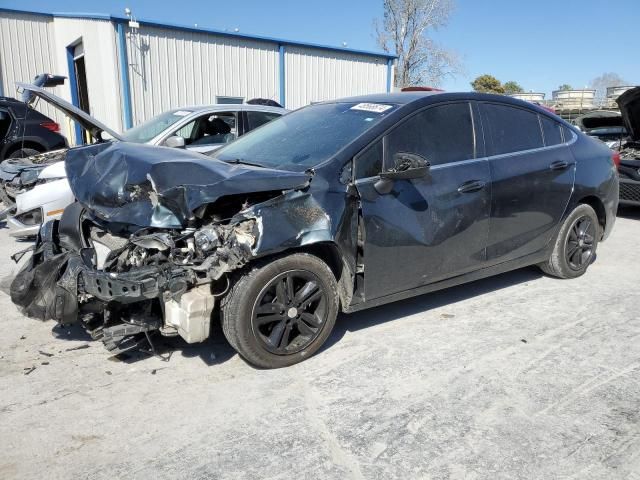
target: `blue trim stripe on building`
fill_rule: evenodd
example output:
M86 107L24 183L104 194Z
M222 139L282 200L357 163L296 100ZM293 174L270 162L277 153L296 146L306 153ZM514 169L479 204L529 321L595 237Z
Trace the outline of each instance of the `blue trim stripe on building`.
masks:
M286 49L285 45L279 45L279 96L280 100L279 102L282 106L286 108L286 96L285 98L286 86L285 57Z
M118 53L120 68L120 83L122 95L123 120L123 129L125 130L130 129L133 125L131 102L130 77L129 79L128 58L125 27L124 22L117 22L116 26L118 41Z
M327 45L305 42L282 39L273 37L246 34L208 28L188 26L170 23L163 23L141 19L136 19L140 24L145 26L163 28L198 33L213 34L233 38L263 41L288 46L296 46L338 52L364 55L379 58L394 59L398 56L381 52L377 52ZM108 20L116 22L128 22L129 18L107 14L77 13L51 13L3 8L0 8L0 12L7 12L11 13L43 15L51 17L91 19L100 20Z
M68 71L69 71L69 82L71 97L71 103L80 109L78 94L77 80L74 62L74 55L75 45L70 45L66 47ZM81 126L76 122L74 122L75 128L75 143L78 145L84 144L84 140Z

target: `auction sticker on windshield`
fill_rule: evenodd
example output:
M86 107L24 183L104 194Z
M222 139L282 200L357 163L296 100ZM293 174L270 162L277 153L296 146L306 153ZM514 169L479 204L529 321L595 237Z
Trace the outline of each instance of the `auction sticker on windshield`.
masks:
M378 113L382 113L392 108L392 105L388 105L371 103L362 103L352 106L350 110L356 110L372 112Z
M173 112L174 117L175 116L185 116L190 114L192 112L188 111L180 110Z

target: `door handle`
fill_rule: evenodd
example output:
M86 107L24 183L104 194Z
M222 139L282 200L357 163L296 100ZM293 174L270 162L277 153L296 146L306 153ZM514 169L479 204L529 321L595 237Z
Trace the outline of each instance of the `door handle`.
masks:
M460 193L470 193L478 191L484 188L486 184L482 181L478 180L472 180L466 182L459 186L458 191Z
M550 164L549 168L552 170L561 170L566 169L569 165L569 163L565 161L554 161L554 162Z

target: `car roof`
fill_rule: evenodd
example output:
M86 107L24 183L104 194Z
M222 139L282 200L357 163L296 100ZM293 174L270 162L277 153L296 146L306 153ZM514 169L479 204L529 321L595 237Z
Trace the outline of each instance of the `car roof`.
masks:
M173 110L188 110L192 112L204 112L209 111L213 112L222 111L257 111L279 113L285 113L289 111L285 108L269 106L248 104L214 104L210 105L185 106L180 108L172 109Z
M398 105L402 106L407 105L413 105L419 107L432 103L437 102L461 100L473 100L485 102L493 102L507 104L532 110L560 121L565 124L568 123L555 114L540 106L530 102L504 95L475 92L417 91L411 91L407 92L401 92L374 94L342 98L319 103L327 104L336 103L382 103Z

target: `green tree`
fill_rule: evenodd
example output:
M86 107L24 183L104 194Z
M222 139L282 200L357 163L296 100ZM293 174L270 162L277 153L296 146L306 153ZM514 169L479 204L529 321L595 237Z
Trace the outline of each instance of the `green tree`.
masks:
M505 89L499 80L491 75L485 74L477 77L471 84L472 88L477 92L503 94L505 93Z
M503 87L506 94L511 94L520 93L524 92L524 90L517 82L513 81L508 81L503 84Z
M558 89L562 91L568 90L572 90L574 88L571 85L567 84L561 84Z

